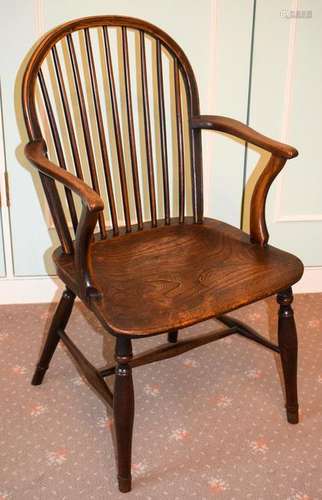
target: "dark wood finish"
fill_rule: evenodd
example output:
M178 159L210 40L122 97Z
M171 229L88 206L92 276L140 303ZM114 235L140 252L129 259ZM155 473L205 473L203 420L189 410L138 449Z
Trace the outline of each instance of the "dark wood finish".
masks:
M77 175L80 179L83 179L83 175L82 170L80 157L77 144L75 131L69 104L63 75L60 62L57 51L56 46L52 46L52 52L55 70L57 80L58 84L64 112L71 148L72 153L73 157L75 170Z
M118 234L118 226L114 195L112 187L112 181L109 162L102 114L96 72L92 47L89 31L87 27L85 30L85 35L87 54L89 66L92 89L95 109L96 120L98 132L104 171L111 215L114 236Z
M194 224L192 219L185 217L185 224L180 224L178 219L172 221L170 226L161 225L153 230L135 232L93 243L91 249L91 259L94 279L103 299L91 302L91 307L102 323L110 332L117 335L141 336L169 332L223 314L233 309L276 293L290 283L295 283L302 276L303 266L296 257L270 246L263 247L250 243L248 235L225 223L205 218L203 224ZM77 273L73 258L58 250L54 255L58 275L79 295Z
M278 341L280 349L285 385L287 419L289 423L294 424L299 422L298 407L297 380L297 358L298 348L296 327L295 323L293 310L291 306L293 299L292 290L291 287L281 292L277 296L277 301L280 306L279 310L278 331Z
M250 143L266 150L270 152L276 156L288 159L294 158L298 155L298 151L290 145L284 144L269 138L261 134L244 124L236 120L227 117L208 115L193 117L192 122L192 127L195 129L208 129L215 130L227 133L244 140Z
M168 342L172 343L176 343L178 339L178 331L176 330L177 331L169 332L168 335Z
M134 393L132 375L132 369L129 363L132 358L132 353L131 340L123 337L118 337L116 343L115 357L117 364L115 371L114 396L113 406L114 410L114 415L115 429L118 457L118 476L119 488L121 492L127 492L131 490L131 460L132 438L134 415Z
M58 161L60 166L66 170L66 165L62 147L55 118L54 115L43 75L41 69L39 72L39 77L40 85L42 92L48 116L48 118L54 143ZM67 201L69 208L72 222L75 233L76 233L78 221L74 201L72 195L71 190L65 186L64 186Z
M181 100L180 81L179 70L178 66L178 62L175 58L174 65L174 81L175 91L176 113L177 142L178 156L178 169L179 191L179 222L184 223L185 198L184 181L184 146L183 141L182 118Z
M93 188L99 195L100 191L98 178L95 166L95 160L89 125L86 108L85 100L82 83L78 66L78 63L75 51L72 35L68 33L67 40L72 67L75 87L76 89L80 113L87 156ZM98 212L98 217L100 232L103 239L106 235L106 231L104 217L102 212Z
M265 205L268 192L273 181L285 164L286 160L283 158L272 155L260 176L256 184L251 198L250 217L250 237L252 242L257 243L264 247L267 243L269 238L265 217Z
M290 145L283 144L266 137L240 122L226 117L205 115L206 116L195 117L191 120L193 129L210 129L228 133L262 148L272 153L270 158L256 184L251 198L250 217L250 237L253 242L264 246L267 244L269 237L265 219L265 208L266 198L270 187L273 181L285 164L286 160L298 156L298 151Z
M101 212L104 208L104 203L99 194L84 182L83 180L76 177L69 172L62 169L49 160L46 155L47 151L45 140L37 140L26 145L25 150L26 157L34 164L47 179L59 181L80 197L83 203L90 212ZM69 238L71 242L70 235Z
M74 293L67 288L63 293L52 320L46 340L38 363L32 379L32 385L40 385L48 368L53 355L60 339L59 334L59 329L65 329L73 308L75 297Z
M40 177L41 181L56 230L61 243L62 250L67 254L73 254L74 250L72 239L68 227L64 211L63 210L62 205L54 179L54 176L50 177L44 174L44 172L40 170ZM46 147L44 142L42 141L40 146L44 159L46 159ZM59 178L61 178L60 173L61 168L54 165L54 170L59 173ZM37 147L38 143L35 142L31 145Z
M128 126L129 140L132 168L133 184L137 218L138 229L142 229L143 225L141 201L137 157L135 140L134 125L132 104L130 71L128 50L127 31L125 27L122 27L122 38L123 58L124 72L126 96L126 106Z
M215 318L227 326L231 327L231 328L235 327L237 331L235 332L241 335L262 345L275 352L280 353L279 347L274 344L264 337L259 334L253 329L241 321L235 318L226 315L222 315Z
M77 365L87 381L93 388L109 406L113 406L113 396L102 377L92 364L88 361L82 353L71 340L66 334L63 330L58 330L59 337L63 342L72 356Z
M165 109L164 100L163 73L162 64L162 60L161 43L159 39L156 42L157 75L158 87L158 95L159 115L160 137L161 148L162 162L163 184L164 200L164 205L165 223L168 224L170 223L170 209L169 186L168 161L166 129Z
M200 116L198 90L191 66L181 48L163 31L147 22L122 16L97 16L69 22L53 30L42 39L30 57L23 80L22 102L25 121L30 142L25 149L26 156L38 169L61 245L53 254L58 274L68 287L57 309L33 381L34 385L41 382L60 337L90 384L114 410L118 463L119 489L124 492L131 490L131 450L134 409L132 368L172 357L232 334L239 334L259 343L281 355L285 380L287 416L290 423L298 422L296 379L297 344L290 286L299 280L303 272L303 265L295 256L268 245L268 233L265 220L265 203L269 188L287 160L298 155L294 148L268 138L235 120L218 116ZM203 217L201 129L210 129L228 133L269 151L271 156L255 187L251 202L250 236L228 224ZM64 332L76 294L99 319L106 330L116 336L116 365L96 370ZM230 311L276 293L280 305L278 347L238 320L226 315ZM143 157L146 161L151 220L143 222L143 196L140 190L140 164L138 160L131 89L131 65L137 61L129 55L128 36L129 29L139 35L139 59L136 73L142 94L137 101L142 118ZM166 135L165 88L163 77L163 53L173 65L170 87L174 92L174 99L169 99L176 117L177 154L178 188L174 205L179 207L179 216L175 219L170 202L168 148ZM152 37L155 48L158 134L160 147L163 190L155 189L155 173L159 163L153 158L150 99L148 88L150 70L147 66L145 41ZM191 339L178 338L178 330L215 316L229 328ZM115 137L118 176L112 168L112 154L104 123L105 94L100 96L98 64L100 63L111 106L111 132ZM108 33L115 28L122 34L121 63L117 65L125 99L119 99ZM168 333L168 342L164 345L132 357L131 339ZM36 91L39 83L51 132L52 148L47 145L42 132L36 99ZM184 209L190 192L185 192L186 160L189 153L191 166L193 217L188 217ZM70 233L56 181L64 186L69 210L76 237ZM103 50L99 57L94 54L91 37L95 28L102 34ZM100 196L106 189L112 225L111 231L106 230L103 200ZM80 63L74 43L77 31L86 53ZM114 397L102 378L115 373ZM81 199L82 209L79 221L74 204L74 195ZM66 62L61 63L59 45L67 43ZM128 139L122 137L121 116L126 116ZM184 130L189 130L190 152L184 150ZM131 221L130 198L135 201L136 225ZM130 159L133 184L127 177L125 158ZM56 115L65 120L67 134L64 138ZM52 79L42 69L51 57ZM55 81L59 92L48 92L47 87ZM157 220L160 201L164 208L164 218ZM58 165L49 157L47 150L56 152ZM67 64L71 69L71 78L63 74ZM118 214L118 197L122 203L123 214ZM101 159L104 176L97 171ZM92 108L94 113L93 121L88 114ZM57 95L59 103L50 102ZM61 106L60 115L53 111ZM187 102L187 112L181 109ZM91 178L91 188L85 180ZM80 144L86 146L84 155Z
M53 184L53 179L57 179L81 197L83 204L81 220L77 227L76 240L75 264L77 268L79 285L80 284L79 295L90 300L91 290L97 298L99 294L92 278L90 248L92 240L92 235L97 221L98 213L103 210L104 204L100 196L83 181L75 177L68 172L58 167L48 160L46 156L46 146L44 141L35 141L26 146L25 151L27 158L37 166L41 173L42 179L44 179L45 191L47 194L47 183ZM59 232L62 221L63 223L63 229L68 226L58 196L55 184L53 189L49 190L49 195L47 198L51 207L53 198L53 204L58 197L57 207L60 211L53 211L55 225L61 209L61 219L59 218L56 226L60 235L67 236L62 241L62 248L66 255L74 255L74 247L68 231L67 233Z
M149 102L147 75L145 45L145 36L144 31L140 30L140 45L141 67L142 95L143 93L143 106L144 126L146 149L146 156L148 176L150 203L150 208L152 227L157 225L156 203L154 177L153 160L152 150L151 129L150 119Z
M231 328L213 331L201 336L178 341L175 343L167 343L139 354L129 360L129 366L133 368L171 358L189 351L193 349L207 344L214 341L219 340L235 333L237 333L237 327L233 327ZM115 373L116 366L110 366L112 367L102 368L99 372L102 377L106 377Z
M123 151L121 139L121 131L116 92L112 59L109 40L108 30L105 25L103 28L107 71L109 80L110 94L113 115L115 136L118 160L123 206L126 230L129 232L131 231L131 225L129 205L127 184Z

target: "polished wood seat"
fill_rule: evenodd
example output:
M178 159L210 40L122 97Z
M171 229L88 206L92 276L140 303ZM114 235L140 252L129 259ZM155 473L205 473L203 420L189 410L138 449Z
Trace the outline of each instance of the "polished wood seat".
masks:
M133 368L166 359L233 334L243 335L280 355L284 375L287 421L295 425L299 420L297 389L297 336L292 306L292 286L302 276L303 266L296 257L268 245L269 234L265 223L265 203L270 186L287 161L298 156L295 148L264 136L242 123L228 117L200 115L198 87L191 65L180 46L162 30L146 21L120 16L97 16L71 21L56 28L43 37L31 55L23 79L22 100L25 122L30 142L25 147L26 158L38 169L60 245L53 254L58 274L66 286L52 320L32 381L35 386L41 384L59 341L63 342L90 385L107 405L113 408L119 490L125 493L131 489L131 454L134 408ZM266 164L255 185L250 202L249 235L224 223L204 218L203 191L202 129L224 132L269 152ZM100 321L108 332L115 336L115 364L99 368L94 367L65 332L77 296ZM226 312L276 293L279 306L277 345ZM132 343L137 337L168 333L167 343L133 356ZM225 328L192 337L179 332L184 328L212 317L221 322ZM115 374L113 393L104 380Z
M123 334L137 336L161 333L191 325L197 322L220 315L226 312L277 292L298 281L304 269L301 261L294 256L271 246L262 247L251 244L247 234L225 223L205 218L203 224L179 224L178 222L168 226L161 226L149 231L140 231L105 240L96 241L92 248L92 258L95 281L102 293L102 299L94 304L95 312L105 327L114 334ZM55 253L54 258L59 275L76 294L78 287L73 257L64 255L60 250Z

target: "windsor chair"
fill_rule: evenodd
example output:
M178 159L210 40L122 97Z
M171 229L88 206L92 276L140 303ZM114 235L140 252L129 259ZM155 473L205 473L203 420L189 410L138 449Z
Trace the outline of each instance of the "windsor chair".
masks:
M190 63L181 48L162 30L144 21L127 17L101 16L79 19L59 26L44 37L31 55L23 79L22 100L25 121L30 141L25 150L26 157L37 167L61 245L52 253L58 275L66 286L53 318L32 382L35 386L41 383L59 341L65 344L89 383L114 411L117 452L119 490L125 493L131 489L131 448L134 407L132 368L171 357L232 334L242 335L280 354L285 379L287 420L294 424L298 422L297 379L297 340L292 308L292 285L301 278L303 265L295 256L268 245L268 233L265 221L265 202L269 187L286 162L298 154L294 148L265 137L238 121L220 116L200 116L197 84ZM250 236L226 223L203 217L201 129L225 132L262 148L271 154L257 182L251 199ZM116 338L115 365L99 368L93 367L65 332L76 295L94 313L106 330ZM274 294L280 306L277 346L243 323L227 315L229 311ZM210 318L217 318L225 327L218 331L187 339L178 337L178 330ZM164 333L168 334L168 342L152 350L132 356L131 340ZM104 379L113 374L115 378L113 395Z

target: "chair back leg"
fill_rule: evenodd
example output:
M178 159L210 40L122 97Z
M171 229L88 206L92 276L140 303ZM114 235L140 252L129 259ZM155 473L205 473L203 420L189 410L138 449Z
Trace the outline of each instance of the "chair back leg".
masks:
M60 330L64 330L67 324L71 314L74 303L75 297L74 293L67 288L63 293L60 301L57 307L51 323L45 343L43 347L41 355L32 379L32 385L39 385L42 383L45 373L48 368L53 355L60 339L58 332Z
M116 437L119 491L123 492L127 492L131 490L131 460L132 438L134 415L134 392L132 374L132 369L129 365L129 362L132 358L132 352L131 339L124 337L117 337L115 358L117 363L115 374L113 405L114 415L114 424Z
M293 310L291 306L293 299L292 289L290 286L289 288L281 292L277 296L277 301L280 306L279 310L278 329L278 340L280 351L285 384L286 400L287 419L289 423L295 424L299 422L298 409L297 378L297 357L298 347L296 327L295 323Z
M176 331L169 332L168 335L168 342L171 343L176 343L178 340L178 330L174 330Z

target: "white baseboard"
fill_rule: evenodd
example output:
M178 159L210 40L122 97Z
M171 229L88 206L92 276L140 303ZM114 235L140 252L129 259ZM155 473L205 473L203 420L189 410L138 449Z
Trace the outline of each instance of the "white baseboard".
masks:
M301 280L293 286L294 293L322 293L322 267L320 266L318 267L306 267L303 275Z
M20 277L9 279L4 278L0 280L0 304L16 304L39 303L48 303L58 301L64 288L63 282L56 277L43 276L45 277L26 277L22 278Z
M56 277L45 277L29 277L21 278L19 277L10 279L4 278L0 279L0 304L16 304L39 303L46 303L58 301L62 292L64 287L61 281ZM307 267L301 280L293 287L294 293L322 293L322 267Z

